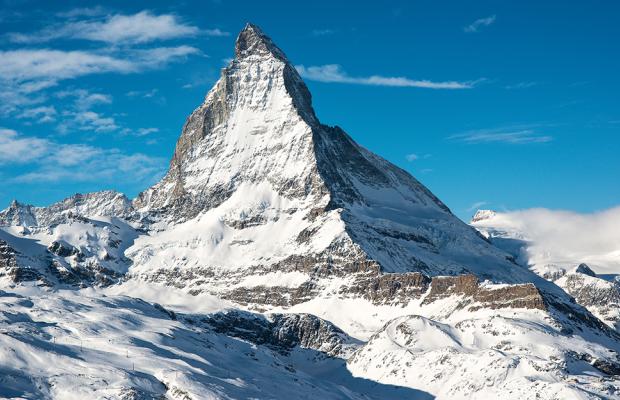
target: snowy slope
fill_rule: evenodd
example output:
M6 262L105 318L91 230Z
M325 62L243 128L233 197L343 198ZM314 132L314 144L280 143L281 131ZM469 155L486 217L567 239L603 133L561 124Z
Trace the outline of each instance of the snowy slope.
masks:
M14 291L0 291L0 398L51 399L184 399L281 398L370 399L430 398L423 392L352 377L341 358L328 356L323 350L311 348L313 341L296 342L295 319L278 324L276 330L270 331L269 318L247 315L246 332L274 335L269 343L257 344L239 337L236 332L225 332L212 321L225 303L202 297L203 303L209 302L211 314L186 314L174 312L136 298L91 291L69 291L51 292L30 288L19 288ZM260 342L261 336L256 336L255 341Z
M607 357L609 351L606 345L598 344L594 335L591 342L577 338L564 336L556 329L550 328L542 315L517 313L507 316L490 316L468 315L442 323L417 315L401 317L390 321L353 355L349 362L349 368L354 374L386 383L398 384L430 392L439 399L488 399L492 398L513 399L571 399L616 398L618 389L617 382L607 381L604 374L592 365L602 365L605 361L596 357Z

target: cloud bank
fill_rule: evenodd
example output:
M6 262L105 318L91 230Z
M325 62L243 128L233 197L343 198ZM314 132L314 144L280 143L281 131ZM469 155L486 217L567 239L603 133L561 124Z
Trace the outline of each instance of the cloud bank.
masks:
M151 42L158 40L168 40L194 36L201 34L209 36L225 36L229 34L218 29L209 29L202 32L198 27L184 23L175 15L169 14L155 15L148 11L142 11L132 15L117 14L108 16L102 20L98 19L89 19L78 21L69 21L32 33L23 33L13 32L6 35L11 42L26 44L43 43L58 39L67 39L97 41L112 44L139 44ZM80 16L91 16L81 12Z
M528 251L531 263L542 264L551 262L558 263L586 263L594 268L596 273L620 273L620 206L600 212L585 214L568 211L562 211L539 208L499 213L491 219L480 221L480 226L490 226L510 231L523 233L526 239L531 242Z

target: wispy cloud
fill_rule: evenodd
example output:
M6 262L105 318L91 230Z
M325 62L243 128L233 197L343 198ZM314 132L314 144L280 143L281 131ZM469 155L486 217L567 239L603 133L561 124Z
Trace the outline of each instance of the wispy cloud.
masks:
M76 109L85 110L89 110L94 106L100 104L112 104L112 96L107 94L99 93L94 93L84 89L70 89L68 90L63 90L55 93L55 96L62 99L67 98L74 98L74 105Z
M136 182L151 181L162 174L165 169L165 160L160 158L147 156L141 153L128 154L118 149L105 149L83 144L68 144L55 142L47 138L33 137L27 137L19 134L15 130L0 128L0 165L8 163L17 163L26 165L26 172L13 178L12 182L29 183L54 182L60 181L67 182L111 182L121 175L127 180Z
M70 10L57 13L56 16L64 18L89 17L101 16L107 14L106 9L101 6L92 7L76 8Z
M0 51L0 57L3 61L0 65L0 74L3 80L24 81L30 81L36 79L41 79L57 81L94 73L113 72L129 73L137 70L137 64L131 60L127 60L108 55L85 51L69 51L45 49L20 49L18 50Z
M74 120L77 124L77 128L81 130L97 132L97 133L104 132L110 132L119 129L119 127L114 118L105 116L100 113L89 110L74 113Z
M57 112L54 106L38 106L40 107L28 108L25 109L15 117L19 119L26 119L35 120L40 123L53 122L57 114Z
M184 58L190 55L199 53L198 49L188 46L178 46L176 47L160 47L150 49L129 51L122 54L103 54L91 51L83 51L77 50L71 51L44 49L24 49L4 51L0 51L0 81L16 83L23 85L22 91L32 91L27 89L28 85L37 89L51 87L61 80L70 79L86 75L111 72L120 73L134 73L148 69L159 68L173 61Z
M152 128L140 128L135 132L136 136L144 136L151 135L151 134L159 132L159 130L160 129L151 127Z
M519 89L524 89L532 87L538 85L538 83L536 82L530 81L527 81L523 82L519 82L514 84L508 85L505 86L505 88L510 90Z
M7 34L9 40L15 43L43 43L58 39L78 39L118 44L130 44L145 43L160 40L168 40L197 35L202 32L198 27L184 23L177 17L171 14L154 15L148 11L142 11L132 15L117 14L108 16L104 20L92 19L65 22L34 33L19 33L13 32ZM205 35L215 36L222 36L226 34L218 29L202 31ZM81 9L81 16L88 16L87 11L98 11L94 9ZM79 10L74 10L74 15Z
M422 154L414 153L410 153L406 155L405 154L405 159L410 162L412 162L418 160L425 160L430 158L433 156L430 154Z
M331 29L315 29L311 31L311 36L318 37L331 35L335 33L335 31Z
M481 18L476 20L468 26L464 27L464 31L468 33L473 33L477 32L483 27L488 26L492 24L496 21L496 14L485 18Z
M471 212L475 210L477 210L484 206L490 204L486 201L479 201L472 204L468 207L466 211Z
M458 134L452 135L447 138L449 140L457 141L469 144L494 143L519 144L548 143L552 141L553 137L549 135L539 133L534 126L517 126L513 127L473 130Z
M159 90L157 88L153 88L153 89L141 91L137 90L127 92L125 96L132 97L151 98L158 94Z
M477 83L474 81L463 82L455 81L446 81L438 82L426 80L416 80L404 77L387 77L378 75L374 75L367 77L354 77L347 74L340 65L333 64L318 66L311 66L297 65L296 68L302 77L309 80L331 83L341 83L365 85L380 86L403 87L411 87L435 89L468 89L473 87Z
M18 163L16 164L26 163L39 158L49 151L49 140L33 137L20 137L16 131L11 129L0 128L0 165L7 163Z
M230 32L220 30L219 28L216 28L212 29L207 29L202 31L206 36L219 37L225 37L230 36Z

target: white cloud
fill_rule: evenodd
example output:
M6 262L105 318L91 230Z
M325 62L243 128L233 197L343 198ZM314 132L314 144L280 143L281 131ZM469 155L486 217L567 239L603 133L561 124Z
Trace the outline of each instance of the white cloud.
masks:
M112 97L107 94L93 92L83 89L68 89L59 91L54 94L57 98L64 99L71 99L72 101L62 114L62 118L61 123L55 128L62 134L66 134L72 131L89 131L99 133L117 131L120 127L114 118L92 110L93 106L112 103Z
M189 46L178 46L176 47L161 47L143 50L134 50L118 55L101 54L89 51L69 51L46 49L24 49L4 51L0 51L0 80L18 82L31 86L30 91L49 87L54 85L57 81L74 78L90 74L111 72L122 73L134 73L150 68L158 68L168 63L201 52L197 49Z
M465 89L472 88L476 82L463 82L453 81L437 82L426 80L415 80L404 77L388 77L376 75L365 77L352 77L345 72L340 65L334 64L306 67L302 64L295 67L303 78L320 82L357 84L364 85L382 86L405 87L413 87L435 89Z
M182 46L170 47L162 47L140 50L135 50L127 54L129 59L134 59L134 63L138 68L140 70L148 68L160 68L165 66L171 62L184 59L191 55L200 55L202 54L200 50L194 47L183 45Z
M67 182L96 182L107 181L112 182L120 176L125 180L139 182L146 180L150 181L162 174L165 169L165 160L148 156L140 153L128 154L116 149L105 149L83 144L67 144L55 142L46 138L20 136L15 130L0 128L0 164L13 163L27 164L29 171L15 177L11 181L22 183L41 183L62 181Z
M21 113L19 113L16 117L20 119L30 119L37 120L39 123L50 122L54 121L56 116L57 112L54 106L38 106L40 107L28 108L24 109Z
M407 161L412 162L419 159L420 158L417 154L413 153L409 154L408 153L405 157Z
M74 108L82 110L89 110L94 106L98 104L112 104L112 98L110 95L101 93L93 93L88 91L84 89L74 89L72 90L65 90L54 93L59 98L74 98Z
M150 134L159 132L159 129L157 128L152 127L150 128L141 128L136 131L136 136L145 136L150 135Z
M116 44L132 44L145 43L160 40L166 40L197 35L200 31L197 27L183 23L174 15L170 14L154 15L148 11L142 11L136 14L130 15L117 14L106 17L103 21L96 19L68 22L61 25L51 27L38 32L29 34L17 33L8 33L9 40L16 43L43 43L62 38L90 40ZM224 32L217 30L207 30L204 34L221 37ZM82 15L84 16L86 11L90 11L93 9L83 9Z
M464 28L464 31L468 33L473 33L478 32L481 27L488 26L492 24L496 21L496 15L494 15L487 17L478 19L469 25Z
M529 243L528 256L530 262L542 265L549 262L586 263L594 267L596 273L620 273L620 216L620 207L615 207L604 211L586 214L541 208L499 213L490 220L483 220L475 224L483 226L489 225L509 231L515 230L526 234L526 239Z
M0 128L0 165L7 163L27 163L40 157L48 151L50 142L45 139L29 137L20 137L17 132L13 130L4 128Z
M492 143L521 144L546 143L553 140L552 136L538 133L534 127L514 126L516 127L510 127L491 129L483 129L470 131L460 134L449 136L448 139L469 144Z
M77 124L78 129L91 131L98 132L109 132L117 130L119 127L115 122L114 118L110 117L106 117L97 112L91 111L83 111L75 114L74 119Z
M124 73L135 72L140 64L134 61L117 58L107 55L84 51L68 51L45 49L20 49L18 50L0 51L0 58L2 62L0 66L0 74L3 80L23 81L40 80L47 82L53 82L65 79L73 78L88 74L108 72L119 72Z

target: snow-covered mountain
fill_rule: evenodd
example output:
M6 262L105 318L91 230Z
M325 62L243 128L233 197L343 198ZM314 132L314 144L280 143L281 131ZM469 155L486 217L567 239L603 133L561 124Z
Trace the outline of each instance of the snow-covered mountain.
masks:
M620 335L579 304L558 285L531 271L512 249L497 245L458 218L422 184L403 170L356 144L342 129L321 124L313 110L309 90L282 51L256 25L248 24L237 37L235 56L202 103L185 122L166 177L131 201L121 194L109 191L75 196L46 208L13 203L0 215L0 329L5 333L0 358L0 395L28 398L359 398L585 398L612 397L619 393Z
M408 173L358 145L340 128L325 126L319 122L312 107L310 93L295 69L278 47L255 26L249 25L239 34L233 59L204 101L187 120L177 144L168 174L158 183L138 196L134 203L136 211L150 216L152 234L138 239L127 254L133 259L132 276L217 294L245 303L296 303L318 295L328 287L358 287L364 284L353 278L387 272L420 272L428 276L473 273L482 278L510 282L528 282L535 278L478 235L476 231L459 220L426 188ZM259 276L266 284L245 285L248 276Z

